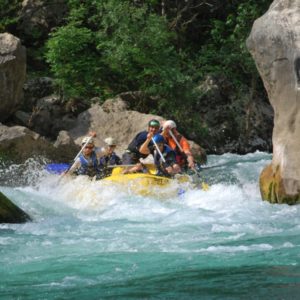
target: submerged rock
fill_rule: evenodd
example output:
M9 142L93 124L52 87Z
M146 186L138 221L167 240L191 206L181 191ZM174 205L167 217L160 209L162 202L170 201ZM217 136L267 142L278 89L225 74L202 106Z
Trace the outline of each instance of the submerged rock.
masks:
M30 216L25 212L17 206L1 192L0 193L0 223L24 223L31 220Z
M267 166L261 174L260 183L262 198L273 203L286 203L291 204L298 203L300 199L300 162L299 158L300 148L300 143L299 139L300 131L300 124L299 120L300 108L300 25L300 5L298 0L275 0L265 15L255 21L250 35L247 41L247 45L251 53L254 58L259 72L263 80L271 104L274 109L273 152L273 157L271 165Z

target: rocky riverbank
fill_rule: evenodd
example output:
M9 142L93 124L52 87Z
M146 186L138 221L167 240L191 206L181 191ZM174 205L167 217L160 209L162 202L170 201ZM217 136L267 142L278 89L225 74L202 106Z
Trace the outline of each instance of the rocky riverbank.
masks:
M66 102L55 92L53 79L46 77L40 77L32 79L26 79L26 70L25 49L18 38L6 33L0 35L0 50L2 58L0 62L0 96L3 100L0 104L1 121L0 134L0 146L1 156L11 156L12 159L23 160L34 155L42 155L58 161L70 160L78 150L81 138L91 130L95 130L98 134L97 141L99 146L103 145L103 140L108 136L113 136L119 141L117 152L122 153L136 133L145 129L150 118L164 119L164 116L156 116L132 109L133 103L137 103L145 96L140 92L131 92L123 93L113 99L109 99L100 106L98 98L90 99L91 106L72 98ZM202 123L207 133L201 136L193 127L183 134L192 139L193 153L197 156L204 152L221 154L226 152L245 153L258 150L265 151L271 151L272 109L270 105L261 101L254 102L247 108L239 103L233 95L230 84L224 80L209 77L200 87L203 91L199 104L195 109L199 114L199 120L194 121ZM180 132L180 119L176 121ZM244 117L248 117L245 123Z

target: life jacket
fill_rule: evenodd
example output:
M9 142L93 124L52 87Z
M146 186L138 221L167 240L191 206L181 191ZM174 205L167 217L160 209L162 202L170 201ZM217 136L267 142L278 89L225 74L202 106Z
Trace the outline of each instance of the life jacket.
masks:
M168 145L175 151L176 155L176 162L182 167L186 167L188 163L187 161L187 157L185 153L181 151L176 143L173 139L174 138L170 137L167 142L168 142ZM179 135L177 139L178 143L181 145L180 143L182 138L183 138L182 135Z
M87 175L91 177L95 176L95 175L99 174L100 170L98 163L98 160L95 152L93 151L89 160L86 159L82 153L79 157L81 165L77 172L78 175Z
M99 163L100 167L104 167L104 168L110 165L116 165L121 164L121 159L117 156L115 152L112 152L112 154L101 157Z
M127 147L127 151L137 154L140 157L145 158L149 155L145 155L139 152L139 149L142 144L146 141L148 133L147 131L143 131L139 133L138 133ZM149 145L152 145L152 142L150 142Z
M157 150L155 149L153 153L154 163L156 166L158 170L158 175L168 176L169 178L169 175L167 171L164 169L167 167L166 163L162 160L161 156ZM164 148L161 154L164 159L167 160L167 158L171 153L175 154L175 151L168 146L164 144Z

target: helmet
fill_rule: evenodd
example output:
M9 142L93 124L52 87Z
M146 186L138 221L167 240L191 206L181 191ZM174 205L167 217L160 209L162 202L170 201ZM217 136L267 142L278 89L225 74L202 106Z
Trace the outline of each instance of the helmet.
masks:
M160 122L158 120L154 119L153 119L148 122L148 126L155 127L160 127Z
M159 134L156 134L153 138L154 142L157 143L165 143L165 140L163 136Z
M82 140L82 145L87 143L88 141L88 144L94 144L94 142L93 138L89 136L90 137L84 137Z
M109 137L105 139L104 138L104 142L109 146L116 146L117 144L116 140L114 138L110 137Z
M177 127L175 122L172 120L168 120L164 122L163 126L163 130L164 130L168 128L172 129Z

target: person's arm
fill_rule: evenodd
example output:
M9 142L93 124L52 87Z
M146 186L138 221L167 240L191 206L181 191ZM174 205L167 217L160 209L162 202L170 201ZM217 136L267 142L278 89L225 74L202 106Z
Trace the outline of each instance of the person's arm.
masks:
M80 168L81 165L80 158L77 158L77 159L71 167L66 173L67 175L71 175L74 174L75 171Z
M144 143L140 146L139 151L140 153L145 155L149 155L151 152L149 148L149 143L150 143L153 136L152 132L148 133L147 137Z
M176 159L176 155L174 151L170 152L169 152L167 156L165 158L165 163L163 163L163 165L165 169L170 175L174 175L176 173L180 172L181 170L179 165L177 164Z
M194 167L195 169L195 163L194 158L191 152L189 143L188 142L185 138L182 137L180 143L181 141L181 146L187 158L188 166L193 169Z

